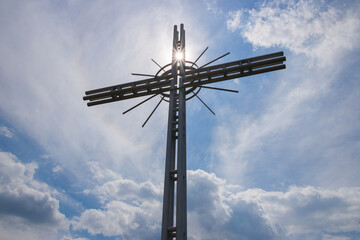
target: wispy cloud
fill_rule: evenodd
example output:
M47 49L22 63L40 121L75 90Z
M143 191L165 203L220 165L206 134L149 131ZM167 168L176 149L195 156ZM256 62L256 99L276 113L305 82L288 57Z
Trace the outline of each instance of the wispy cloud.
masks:
M6 137L11 138L15 136L15 135L12 130L11 130L5 126L1 126L0 129L0 135L2 135Z
M359 5L355 4L340 8L324 2L306 1L267 1L256 9L239 11L248 15L239 20L242 14L230 13L231 18L228 22L229 29L236 30L255 47L285 47L287 69L279 74L280 80L272 82L274 88L262 96L264 102L259 110L248 113L238 113L229 118L223 119L224 123L217 128L215 141L213 145L214 155L219 158L223 176L248 184L267 184L271 178L274 185L302 183L326 186L354 186L353 182L358 180L357 175L352 169L358 169L357 156L359 143L358 138L354 138L352 132L358 132L358 108L359 84L355 80L359 74L352 71L358 58L354 59L353 51L359 51L356 42L360 41L359 16L355 9L359 9ZM226 115L235 113L224 109ZM334 176L339 176L336 182ZM339 64L340 60L345 64Z
M212 12L214 14L221 14L223 13L221 9L218 6L218 1L216 0L203 0L203 2L204 2L206 6L208 11Z
M51 170L55 173L57 173L62 171L62 168L58 165L56 166Z
M243 24L242 19L244 10L241 9L233 12L229 12L228 17L227 24L227 28L232 31L240 30L243 26L244 22Z
M134 72L154 73L159 69L149 59L154 58L161 64L168 64L170 57L172 24L179 24L188 13L174 1L165 6L159 3L119 2L110 5L102 1L87 3L81 2L58 5L49 2L23 1L22 3L2 2L0 18L2 37L0 43L0 60L1 80L0 108L11 120L15 126L20 126L64 168L72 169L80 179L88 179L85 175L90 173L79 170L89 161L100 161L106 165L112 165L112 169L125 169L123 175L151 178L148 173L158 182L162 181L163 143L165 136L164 132L167 107L163 104L147 125L151 126L142 130L141 125L151 111L153 106L150 101L125 116L120 113L133 105L139 100L126 101L116 104L120 108L113 109L114 105L88 108L82 100L82 96L86 90L135 80L129 73ZM195 44L206 38L199 27L187 40L196 39ZM176 14L167 14L167 9L177 9ZM22 94L14 94L19 90L17 86L22 86ZM189 17L187 26L193 26ZM139 11L138 5L145 6ZM189 50L189 57L194 54ZM188 50L194 49L193 44Z

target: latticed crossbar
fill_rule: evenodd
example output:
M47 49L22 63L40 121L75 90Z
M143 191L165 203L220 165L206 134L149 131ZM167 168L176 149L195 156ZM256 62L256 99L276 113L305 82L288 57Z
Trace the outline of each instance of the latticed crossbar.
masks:
M278 52L269 54L241 60L197 69L190 71L186 71L183 81L185 88L199 86L222 81L249 76L283 69L287 68L283 63L286 59L283 52ZM171 90L171 82L174 79L170 73L169 75L159 76L138 81L106 87L85 92L86 96L82 99L90 101L86 104L90 106L119 101L138 97L168 92Z

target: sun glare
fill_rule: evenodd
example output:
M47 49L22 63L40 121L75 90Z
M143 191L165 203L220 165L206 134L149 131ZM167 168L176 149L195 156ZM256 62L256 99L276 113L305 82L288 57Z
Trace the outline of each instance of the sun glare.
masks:
M183 59L183 56L182 52L177 52L176 55L176 59L180 61L181 60Z

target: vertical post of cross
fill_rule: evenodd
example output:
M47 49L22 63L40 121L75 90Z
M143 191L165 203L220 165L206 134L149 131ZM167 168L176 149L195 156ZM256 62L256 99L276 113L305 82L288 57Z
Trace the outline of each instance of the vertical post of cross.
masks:
M177 187L176 210L176 240L183 240L187 239L187 207L186 184L186 90L183 86L183 78L185 75L185 33L184 26L182 23L180 26L180 40L178 52L179 50L182 54L182 58L179 61L179 79L178 83L179 87L179 98L178 127L178 142L177 175Z
M163 208L161 240L167 240L175 238L179 240L183 240L187 239L187 218L186 195L186 117L185 113L186 109L186 95L182 80L185 73L185 31L182 23L180 26L180 35L176 25L174 27L171 74L172 74L170 95L169 96L169 109L166 152L164 185ZM176 221L174 225L175 201L175 194L176 196ZM182 53L182 58L178 60L177 55L178 51ZM176 182L176 195L175 193L175 181Z

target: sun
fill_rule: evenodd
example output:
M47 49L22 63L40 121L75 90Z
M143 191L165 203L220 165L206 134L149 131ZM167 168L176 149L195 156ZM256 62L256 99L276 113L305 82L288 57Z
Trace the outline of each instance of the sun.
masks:
M178 61L179 61L183 59L183 53L181 52L177 52L175 56Z

